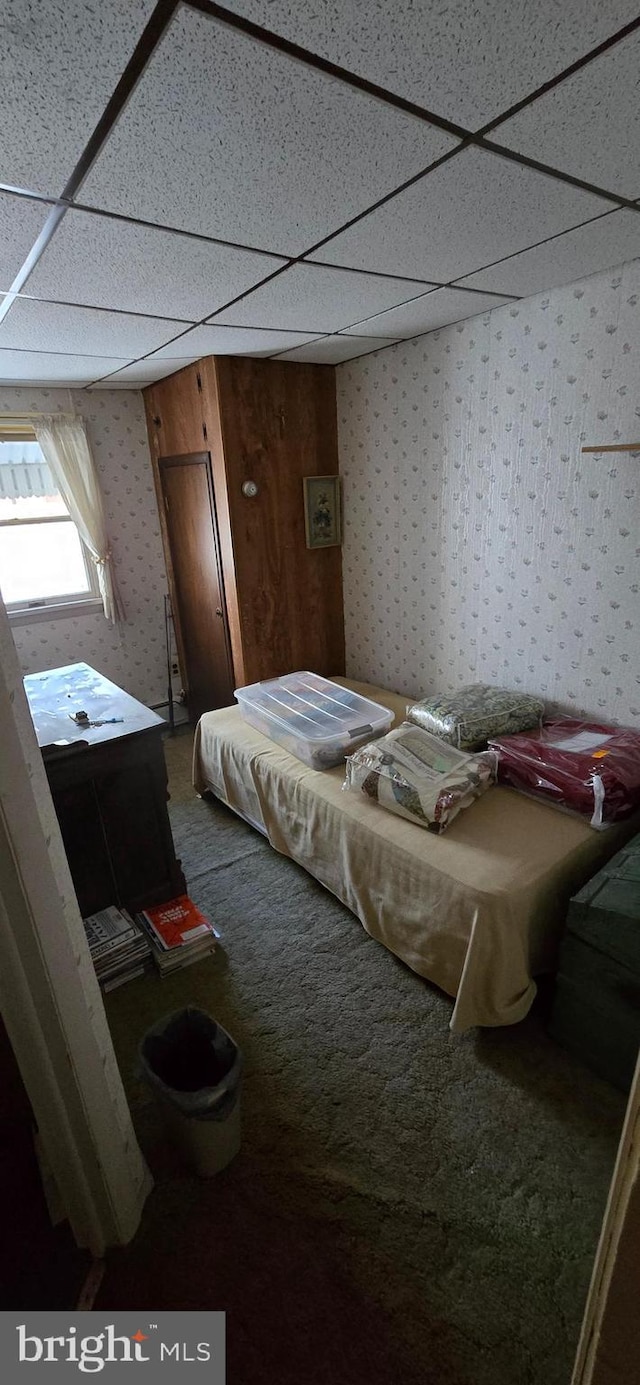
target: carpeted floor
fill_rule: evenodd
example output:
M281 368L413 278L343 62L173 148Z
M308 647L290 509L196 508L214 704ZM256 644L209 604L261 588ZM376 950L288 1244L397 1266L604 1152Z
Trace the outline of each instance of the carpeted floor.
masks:
M189 738L176 738L170 750L173 831L193 898L222 927L222 946L215 957L166 980L137 981L108 997L110 1025L140 1136L157 1180L133 1245L112 1255L96 1308L222 1308L227 1311L228 1385L393 1385L567 1385L625 1105L623 1097L557 1048L545 1034L542 1008L517 1027L454 1038L447 1028L452 1004L368 937L356 919L296 865L276 855L264 840L216 802L196 799L186 790ZM166 1146L160 1122L134 1072L137 1040L158 1014L193 1002L218 1017L242 1046L246 1064L243 1086L244 1147L228 1170L211 1181L192 1178Z

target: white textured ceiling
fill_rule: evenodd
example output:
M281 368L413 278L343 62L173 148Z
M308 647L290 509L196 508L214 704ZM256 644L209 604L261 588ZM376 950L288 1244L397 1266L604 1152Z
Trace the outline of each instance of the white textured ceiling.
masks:
M279 254L297 255L456 146L455 138L215 22L186 7L179 12L145 71L126 109L83 186L81 198L92 205L204 234L256 246L264 243Z
M152 0L4 0L0 17L0 299L0 380L133 387L168 374L204 354L241 354L328 363L349 359L640 255L640 8L637 0L474 0L371 0L229 0L227 21L206 12L206 1L155 6Z
M393 265L396 271L444 284L608 211L609 204L600 197L498 155L469 147L326 243L312 258L322 261L390 273Z
M313 0L227 0L224 7L401 96L475 131L571 65L638 15L637 0L513 0L417 0Z
M47 0L28 3L23 0L1 0L0 19L0 181L53 196L60 196L116 85L154 7L154 0Z

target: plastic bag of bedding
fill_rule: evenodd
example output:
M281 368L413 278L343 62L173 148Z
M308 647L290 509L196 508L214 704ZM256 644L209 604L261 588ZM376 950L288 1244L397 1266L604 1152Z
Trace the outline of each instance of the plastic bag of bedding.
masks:
M437 694L414 703L407 710L407 718L427 731L461 750L473 751L484 748L494 736L516 733L542 724L545 703L537 695L481 684L473 684L459 689L453 693Z
M474 755L457 750L417 726L407 722L377 740L369 742L347 758L344 789L362 793L390 811L436 833L442 833L460 812L469 806L496 781L495 757L489 753Z
M630 815L640 807L640 730L566 718L562 718L526 734L492 738L490 746L497 756L499 781L561 809L586 818L594 828L601 829Z

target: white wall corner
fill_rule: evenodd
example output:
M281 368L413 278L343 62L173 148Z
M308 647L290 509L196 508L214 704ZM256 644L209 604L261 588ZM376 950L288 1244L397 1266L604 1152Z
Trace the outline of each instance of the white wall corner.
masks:
M134 1234L152 1182L136 1140L74 891L43 763L24 692L22 676L5 609L0 598L0 720L3 748L0 760L0 1008L38 1126L40 1140L77 1241L99 1256L109 1244L126 1243Z

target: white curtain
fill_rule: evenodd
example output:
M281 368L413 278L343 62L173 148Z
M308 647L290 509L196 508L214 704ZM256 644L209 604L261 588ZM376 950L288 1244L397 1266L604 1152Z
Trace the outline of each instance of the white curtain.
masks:
M115 624L125 619L124 609L117 587L107 532L101 491L83 419L69 416L47 416L34 420L34 430L43 454L81 537L96 565L100 591L106 619Z

